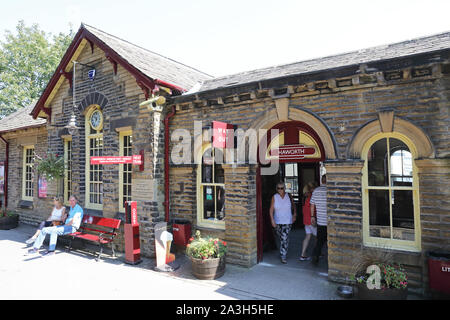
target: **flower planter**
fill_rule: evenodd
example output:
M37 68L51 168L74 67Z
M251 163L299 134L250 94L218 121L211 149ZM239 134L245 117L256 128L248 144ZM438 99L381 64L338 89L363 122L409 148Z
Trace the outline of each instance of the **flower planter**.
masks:
M19 219L19 215L15 214L13 215L0 217L0 230L7 230L16 228L18 225Z
M225 257L218 258L204 259L205 260L189 257L192 263L192 272L195 277L202 280L211 280L216 279L224 275L226 263L225 262Z
M386 289L368 289L366 284L357 283L355 285L356 289L356 293L355 298L361 300L406 300L408 292L407 288L403 289L390 288Z

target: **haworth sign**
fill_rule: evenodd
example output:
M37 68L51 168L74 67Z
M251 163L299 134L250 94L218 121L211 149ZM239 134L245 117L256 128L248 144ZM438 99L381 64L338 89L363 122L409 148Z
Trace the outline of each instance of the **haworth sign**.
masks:
M142 163L142 156L140 155L133 155L131 156L95 156L91 157L90 162L91 165L114 164L126 164L141 165Z
M280 146L276 149L270 150L270 155L273 156L278 156L279 160L295 160L304 159L306 155L311 155L315 154L316 151L314 147L310 146L306 146L299 144L295 145L284 145Z

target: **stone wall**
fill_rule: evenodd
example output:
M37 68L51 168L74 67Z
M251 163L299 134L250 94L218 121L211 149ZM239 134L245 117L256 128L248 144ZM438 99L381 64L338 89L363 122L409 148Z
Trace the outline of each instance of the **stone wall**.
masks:
M50 214L53 206L48 204L47 199L53 197L52 190L56 190L55 182L48 182L48 193L47 198L38 198L38 174L33 172L33 201L23 201L22 196L23 160L23 147L33 145L35 153L41 157L46 155L47 149L47 131L44 125L43 127L20 130L4 134L3 138L9 142L9 150L8 203L8 209L19 213L21 222L32 224L37 224L46 219ZM5 145L2 141L0 145L0 161L6 161Z

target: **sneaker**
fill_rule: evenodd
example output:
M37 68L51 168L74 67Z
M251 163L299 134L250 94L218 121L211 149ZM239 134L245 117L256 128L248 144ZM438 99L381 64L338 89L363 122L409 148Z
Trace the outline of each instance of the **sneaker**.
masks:
M309 257L304 256L300 256L299 260L302 261L308 261L312 259Z
M29 245L30 244L35 243L33 242L37 239L33 238L31 238L25 241L25 243Z
M287 263L286 259L282 258L281 257L281 261L283 264L287 264Z
M41 254L44 256L53 256L55 253L55 251L50 251L48 250L43 253Z
M38 253L38 249L34 248L30 248L32 249L29 249L26 255L32 255Z

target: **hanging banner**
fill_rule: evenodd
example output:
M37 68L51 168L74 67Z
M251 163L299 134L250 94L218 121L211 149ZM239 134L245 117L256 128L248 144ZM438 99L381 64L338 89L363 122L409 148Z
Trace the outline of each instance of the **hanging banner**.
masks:
M0 194L4 194L5 184L5 166L4 162L0 162Z
M91 165L115 164L126 164L141 165L142 163L142 155L135 155L131 156L95 156L91 157L90 162Z
M231 148L233 147L234 135L234 130L233 132L234 127L232 124L228 124L223 122L215 121L212 122L213 131L213 135L212 139L213 143L213 147L220 148L224 148L228 147ZM227 135L228 132L228 136Z
M38 197L41 198L46 198L47 196L47 181L45 177L46 176L40 176L38 180Z

